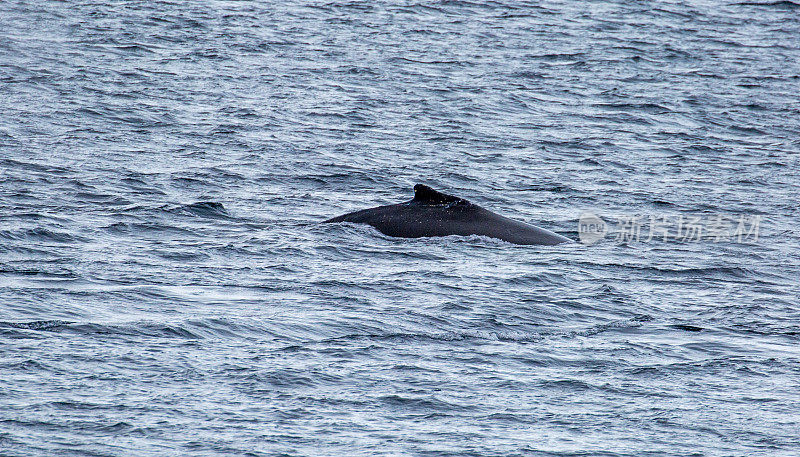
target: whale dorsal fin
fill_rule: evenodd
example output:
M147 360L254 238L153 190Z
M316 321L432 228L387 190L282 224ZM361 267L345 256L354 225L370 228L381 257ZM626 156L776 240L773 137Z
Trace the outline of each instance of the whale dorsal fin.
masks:
M414 196L413 201L424 204L435 204L458 203L467 203L467 201L458 197L445 194L437 191L428 186L421 184L416 184L414 187Z

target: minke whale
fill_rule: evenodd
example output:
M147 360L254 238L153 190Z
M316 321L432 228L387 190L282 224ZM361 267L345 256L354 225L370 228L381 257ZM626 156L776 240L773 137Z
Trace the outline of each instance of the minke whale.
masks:
M422 184L416 184L414 188L414 198L406 202L366 209L346 214L326 220L324 223L335 223L346 222L370 225L385 235L405 238L436 237L452 235L470 236L477 235L500 239L511 243L523 245L553 245L571 241L570 239L548 230L502 216L461 198L442 193Z

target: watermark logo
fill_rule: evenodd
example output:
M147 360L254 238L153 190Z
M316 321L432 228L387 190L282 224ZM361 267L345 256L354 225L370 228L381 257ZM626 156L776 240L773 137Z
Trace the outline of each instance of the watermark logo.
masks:
M620 216L613 218L613 223L607 223L595 213L585 212L580 215L578 222L578 233L580 241L585 244L592 244L610 235L616 242L643 242L660 241L697 242L701 241L714 242L758 242L762 217L758 215L746 215L732 216L723 214L703 215L693 215Z
M600 217L593 213L586 212L580 215L579 220L578 233L580 241L585 244L593 244L606 236L608 230L605 222Z

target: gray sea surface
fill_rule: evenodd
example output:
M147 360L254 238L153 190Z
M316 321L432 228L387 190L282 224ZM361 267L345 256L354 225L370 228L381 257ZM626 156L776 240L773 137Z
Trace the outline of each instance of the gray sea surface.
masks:
M794 1L238 1L9 1L0 1L0 456L238 455L263 456L787 456L800 454L800 6ZM347 211L408 200L417 182L577 240L560 246L519 246L484 237L390 238L367 226L319 223ZM579 217L595 213L613 229L594 244L579 243ZM707 236L719 216L732 223L730 236ZM654 218L668 221L674 233L648 237ZM625 221L644 221L640 237L626 236Z

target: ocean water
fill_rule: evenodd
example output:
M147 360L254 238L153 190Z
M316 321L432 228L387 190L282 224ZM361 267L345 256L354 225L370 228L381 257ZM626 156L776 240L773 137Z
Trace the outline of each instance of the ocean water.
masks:
M519 2L515 1L310 1L9 1L0 2L0 455L501 456L784 456L800 454L800 210L800 4L790 1ZM407 200L418 182L577 240L556 247L518 246L483 237L391 239L368 227L319 222L348 211ZM607 222L608 233L593 244L581 243L580 215L590 213ZM708 236L719 217L731 224L732 236ZM654 220L666 221L672 232L653 236Z

